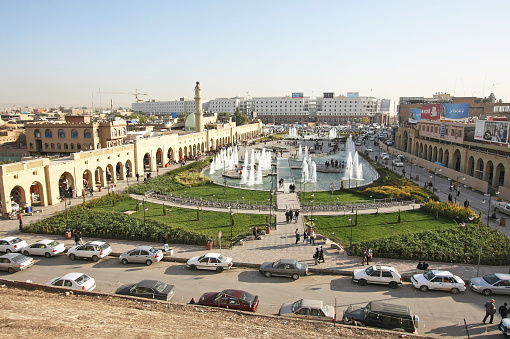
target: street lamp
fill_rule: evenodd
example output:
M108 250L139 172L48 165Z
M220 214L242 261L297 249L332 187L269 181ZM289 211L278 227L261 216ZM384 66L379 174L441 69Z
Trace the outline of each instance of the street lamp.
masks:
M70 208L71 205L71 198L69 198L69 202L67 202L67 200L64 194L64 200L66 216L66 229L69 229L68 224L68 215L67 208L68 204Z
M441 172L442 170L442 168L434 168L434 179L433 192L434 190L437 191L435 183L436 183L436 176L437 172Z
M314 193L312 193L311 196L312 199L311 200L312 207L311 212L311 217L310 222L311 220L311 225L309 226L313 227L313 220L314 222L313 216L314 204L313 206L314 200L313 201L314 195Z
M411 160L410 158L410 180L412 180L412 169L414 161L415 159L416 161L416 158L412 158Z
M230 209L231 226L231 235L230 246L232 249L233 243L233 231L234 221L233 217L234 213L233 214L231 207Z
M353 225L352 221L353 221L352 217L349 217L348 220L349 220L351 225L350 224L351 228L350 243L350 245L349 250L352 251L352 229Z
M484 196L488 197L488 201L487 220L487 226L491 226L489 225L490 217L490 213L491 203L492 193L494 189L493 189L490 184L488 188L488 193L484 194ZM496 195L499 195L499 191L494 191L495 196ZM483 198L482 203L484 203L487 201L484 199Z
M465 234L464 251L464 262L467 263L466 255L467 245L468 227L469 224L467 223L462 223L461 226L465 226L466 230ZM469 217L469 221L471 222L474 218L473 217Z
M460 189L459 184L459 180L465 180L465 177L463 176L457 176L456 185L457 183L457 191L455 195L455 205L457 202L457 196L458 196L460 191L458 190Z

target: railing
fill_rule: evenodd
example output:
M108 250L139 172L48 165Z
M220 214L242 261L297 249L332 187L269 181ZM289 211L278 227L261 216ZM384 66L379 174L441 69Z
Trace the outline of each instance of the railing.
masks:
M305 212L313 210L314 211L340 211L349 212L349 210L352 212L356 210L375 209L403 206L414 204L416 200L400 200L389 198L385 199L375 199L371 201L341 202L336 203L330 202L304 203L301 206L302 211Z

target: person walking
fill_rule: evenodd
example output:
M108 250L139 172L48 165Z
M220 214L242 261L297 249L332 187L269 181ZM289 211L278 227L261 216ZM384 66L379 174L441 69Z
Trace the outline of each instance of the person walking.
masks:
M373 255L373 251L370 247L367 251L367 265L369 265L369 260L372 261Z
M296 241L295 244L299 244L298 243L300 240L300 231L299 233L298 229L296 229L295 234Z
M494 315L496 312L495 300L493 299L489 301L487 301L484 305L486 312L485 317L484 317L482 322L485 324L488 317L490 316L490 324L493 324L493 321Z
M81 238L82 238L81 231L77 230L75 233L75 241L76 245L80 245L82 241Z
M307 246L308 244L308 233L306 229L303 233L303 242L307 241L306 242Z
M299 213L299 210L296 210L294 214L294 218L296 223L297 223L300 211Z
M405 169L403 169L402 172L402 176L405 177L406 173Z
M464 203L464 207L467 208L469 207L469 201L466 199Z
M324 250L322 246L323 245L319 246L319 263L322 260L323 263L325 263L324 254Z
M451 193L449 194L448 195L448 202L451 203L453 202L453 197Z
M18 213L19 225L19 231L22 232L23 232L23 225L24 227L23 223L22 214L20 213Z
M313 257L315 261L315 265L318 265L320 256L320 253L319 248L316 248L315 255L314 253Z
M309 240L310 244L316 245L315 244L315 233L313 228L311 228L310 233L310 238Z
M502 320L503 319L508 317L508 313L509 309L508 310L508 305L506 302L498 308L498 312L501 316Z
M363 252L362 263L363 267L365 263L365 261L367 261L368 252L366 247Z

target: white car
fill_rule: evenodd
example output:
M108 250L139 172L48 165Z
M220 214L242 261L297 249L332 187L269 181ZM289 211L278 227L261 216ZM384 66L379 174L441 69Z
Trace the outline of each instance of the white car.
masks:
M37 242L22 248L20 252L27 256L32 255L36 255L45 256L48 258L55 255L65 252L65 245L55 240L45 239L46 240L41 240Z
M163 256L163 251L150 246L141 246L135 249L122 253L119 257L119 261L125 265L129 263L145 263L148 267L154 262L158 262L162 260Z
M423 274L417 274L412 276L411 281L415 288L419 289L424 292L428 291L429 289L434 290L440 290L449 291L454 294L460 291L462 292L466 290L466 285L464 281L459 277L454 275L448 271L431 270Z
M368 147L367 146L366 151L371 152L373 152L373 148L372 147Z
M362 142L361 144L361 141L355 141L355 146L361 146Z
M358 269L354 270L352 275L353 281L357 283L362 286L366 285L367 283L382 284L387 285L391 288L397 288L399 284L402 284L402 278L396 269L390 266L384 266L374 265L364 269Z
M498 203L494 209L495 212L498 213L503 213L509 215L510 215L510 204L508 203Z
M287 303L283 303L279 311L279 315L283 316L301 318L309 320L335 321L336 313L334 307L327 304L320 300L302 299L295 302Z
M194 257L188 260L186 264L187 267L193 270L199 269L214 270L219 273L223 272L224 269L230 269L232 266L232 258L223 256L222 254L216 253L207 253L206 255Z
M19 238L15 237L6 237L2 239L0 239L0 251L3 252L7 253L16 252L20 252L23 247L27 246L27 243L23 240Z
M381 155L380 155L382 160L389 160L390 157L388 153L381 153Z
M105 242L99 241L91 241L82 245L78 245L73 247L68 250L67 254L71 260L75 260L77 258L87 259L91 259L96 262L100 259L105 257L110 254L112 250L109 244Z
M404 163L400 160L398 159L394 159L392 162L395 167L404 167Z
M47 285L58 286L89 291L94 290L96 286L95 279L83 273L69 273L63 276L55 278L51 280L46 283Z

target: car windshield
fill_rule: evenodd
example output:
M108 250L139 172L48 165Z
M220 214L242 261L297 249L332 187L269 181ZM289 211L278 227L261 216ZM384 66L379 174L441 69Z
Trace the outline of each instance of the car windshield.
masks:
M53 241L49 243L46 245L52 248L58 246L60 243L57 241Z
M104 250L110 247L108 243L104 243L99 246L101 250Z
M76 284L81 285L82 285L86 282L91 279L88 275L82 274L84 275L82 275L76 279L75 280Z
M495 274L491 274L484 276L483 279L484 280L490 285L493 285L500 280Z
M22 241L20 238L15 238L11 240L10 243L12 244L16 244Z
M302 268L302 264L296 261L296 263L295 264L297 269L301 269Z
M255 296L247 292L243 292L242 297L241 295L241 300L251 304L252 303L255 301Z
M329 315L329 305L323 302L322 305L321 310L322 308L323 313L327 316Z
M293 313L300 309L302 304L302 300L298 300L300 301L296 301L292 306L292 311Z
M435 274L431 271L428 272L422 275L426 278L424 279L427 279L429 281L431 281L435 276Z
M149 251L154 254L155 254L159 251L158 250L154 248L150 248L150 250Z
M167 288L167 284L159 281L157 281L154 287L154 288L157 292L161 293Z
M25 256L21 254L18 255L12 258L13 262L14 262L18 263L23 261L27 259L28 257Z
M371 274L374 270L372 266L368 268L365 270L365 271L367 275L371 275Z

